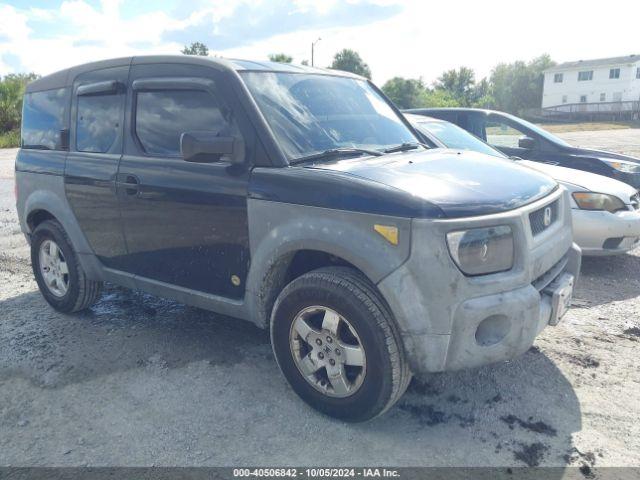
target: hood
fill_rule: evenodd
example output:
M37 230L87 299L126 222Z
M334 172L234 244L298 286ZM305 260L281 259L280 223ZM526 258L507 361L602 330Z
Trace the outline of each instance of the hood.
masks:
M623 160L635 163L640 163L640 159L630 156L622 154L612 152L593 149L589 149L577 147L570 147L566 152L574 155L587 156L591 156L595 158L599 158L615 160Z
M317 169L340 171L389 186L434 204L440 208L448 218L483 215L503 212L517 208L544 197L557 188L557 183L548 176L507 159L503 159L475 152L444 149L417 150L375 157L348 159L312 166Z
M602 193L616 196L626 203L629 203L630 199L636 192L634 188L627 184L609 177L604 176L580 170L542 163L524 160L518 160L517 163L548 175L567 187L569 190L574 191L584 190L598 193Z

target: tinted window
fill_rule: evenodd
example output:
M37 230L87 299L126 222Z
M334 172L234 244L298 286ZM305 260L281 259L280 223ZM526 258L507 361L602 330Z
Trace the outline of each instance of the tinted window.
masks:
M505 123L497 121L487 121L485 124L487 143L497 147L517 148L519 143L519 138L526 135L524 131L518 130L511 126Z
M137 93L136 123L136 134L146 152L151 154L166 155L180 155L180 137L182 133L190 131L212 131L229 135L231 132L223 133L229 129L229 124L225 119L218 103L210 93L204 91L190 90L177 90L173 91L164 91L142 92Z
M109 94L107 95L83 95L78 97L76 140L76 146L78 151L88 152L109 153L119 150L121 126L124 106L124 94Z
M61 150L61 130L65 128L65 117L68 100L68 89L61 89L30 93L25 95L23 109L22 132L22 148L28 148Z
M383 97L378 94L367 82L350 78L311 74L262 72L242 72L242 77L274 133L277 140L290 161L329 149L344 147L381 149L407 142L417 143L415 135L409 130Z

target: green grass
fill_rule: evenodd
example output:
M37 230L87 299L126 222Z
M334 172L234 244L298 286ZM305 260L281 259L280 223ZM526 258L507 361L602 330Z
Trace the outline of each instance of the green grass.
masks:
M20 141L20 134L19 130L14 130L12 131L4 132L0 132L0 148L12 148L19 147Z

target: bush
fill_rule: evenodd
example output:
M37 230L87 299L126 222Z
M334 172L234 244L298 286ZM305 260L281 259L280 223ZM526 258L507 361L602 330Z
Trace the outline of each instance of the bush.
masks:
M20 130L13 130L6 132L0 132L0 148L12 148L19 147L20 143Z

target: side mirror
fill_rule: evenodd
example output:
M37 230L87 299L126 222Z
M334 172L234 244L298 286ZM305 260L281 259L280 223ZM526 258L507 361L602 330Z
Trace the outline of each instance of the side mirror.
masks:
M182 156L185 161L199 163L211 163L221 161L224 157L234 164L240 164L244 162L245 156L244 141L238 137L226 136L218 136L217 132L207 131L192 131L182 133L180 140L180 145Z
M530 137L526 136L523 136L519 138L518 143L519 148L530 150L534 148L536 143L534 139Z

